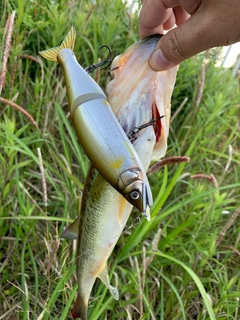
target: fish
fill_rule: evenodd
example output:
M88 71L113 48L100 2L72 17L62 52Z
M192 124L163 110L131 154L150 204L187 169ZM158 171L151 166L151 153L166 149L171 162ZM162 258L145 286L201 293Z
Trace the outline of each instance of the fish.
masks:
M105 94L101 88L78 62L73 51L76 35L75 27L72 27L60 46L42 51L40 51L40 55L49 60L57 61L63 69L71 118L79 141L83 149L90 161L106 181L107 181L133 205L141 212L146 215L153 203L152 194L148 180L142 164L135 150L115 116Z
M175 82L177 67L160 74L152 70L147 62L155 48L160 35L142 40L128 48L125 53L115 58L111 66L114 79L109 82L106 91L113 110L133 145L143 165L146 172L153 158L158 155L163 156L166 151L166 140L169 130L170 98ZM124 229L132 210L133 206L102 177L92 165L89 172L84 189L79 217L64 231L62 237L68 239L77 239L76 271L78 284L78 294L73 309L72 317L88 320L88 303L93 285L97 277L106 285L115 301L119 299L118 289L110 284L108 272L107 261ZM164 88L169 92L161 92ZM153 85L156 91L152 90Z
M118 289L110 284L108 272L107 261L121 234L132 209L132 205L103 178L93 166L91 166L87 179L82 199L82 203L80 216L68 228L61 237L71 239L77 239L76 271L78 286L78 294L73 308L72 315L73 319L80 318L83 320L87 320L88 304L92 288L97 277L104 283L115 300L119 299Z
M153 124L156 139L154 148L151 159L156 161L163 157L167 150L167 139L169 134L169 130L171 110L171 98L176 79L178 66L165 71L157 72L150 67L148 60L155 49L158 41L164 35L156 34L139 41L132 45L122 54L116 57L113 61L111 67L113 79L108 84L105 91L109 102L113 108L114 113L122 127L128 136L133 132L147 124Z

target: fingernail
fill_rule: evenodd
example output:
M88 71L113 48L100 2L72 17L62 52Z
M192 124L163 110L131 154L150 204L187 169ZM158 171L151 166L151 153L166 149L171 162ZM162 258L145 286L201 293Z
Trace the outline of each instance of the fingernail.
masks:
M161 49L157 49L152 55L149 60L149 63L152 69L159 71L166 70L167 68L168 70L171 65L171 64L165 56L162 50Z

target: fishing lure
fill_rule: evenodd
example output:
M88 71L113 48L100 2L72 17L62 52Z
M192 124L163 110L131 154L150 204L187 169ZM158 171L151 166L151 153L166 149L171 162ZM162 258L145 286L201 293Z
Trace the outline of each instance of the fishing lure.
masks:
M73 52L76 32L73 26L70 31L60 46L39 52L43 57L49 60L57 61L63 67L71 119L80 143L82 147L89 159L105 180L108 182L141 212L146 215L153 202L152 195L147 177L142 164L133 146L117 120L108 102L105 94L98 84L92 78L79 64Z
M103 48L107 48L109 52L109 53L108 57L104 60L98 63L99 64L94 64L94 63L86 68L85 69L88 73L92 73L95 69L102 67L104 64L105 66L101 69L105 69L111 65L112 60L110 59L111 57L111 50L108 45L103 45L98 49L101 50Z

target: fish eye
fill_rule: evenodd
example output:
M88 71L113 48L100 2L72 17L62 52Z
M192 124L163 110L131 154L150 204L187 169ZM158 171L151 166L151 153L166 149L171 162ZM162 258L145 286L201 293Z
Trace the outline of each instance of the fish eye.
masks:
M139 191L135 190L133 190L130 194L130 196L132 200L135 200L139 199L140 195Z

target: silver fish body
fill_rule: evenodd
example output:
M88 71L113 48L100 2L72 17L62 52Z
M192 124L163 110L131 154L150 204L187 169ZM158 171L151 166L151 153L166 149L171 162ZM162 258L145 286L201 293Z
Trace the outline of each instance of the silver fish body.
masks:
M100 87L80 65L77 61L72 49L75 38L75 32L73 28L59 47L40 52L41 55L50 60L58 61L63 69L67 92L70 112L73 124L77 134L80 144L93 165L105 179L133 205L140 211L144 213L152 206L152 196L148 180L141 162L135 150L116 118L107 100L106 96Z

